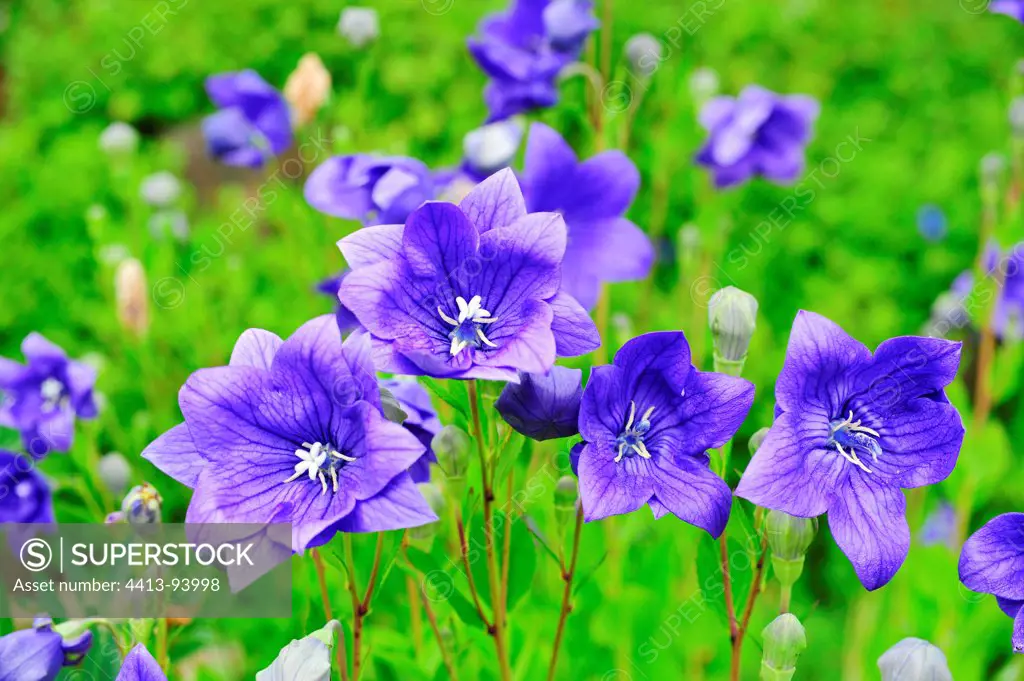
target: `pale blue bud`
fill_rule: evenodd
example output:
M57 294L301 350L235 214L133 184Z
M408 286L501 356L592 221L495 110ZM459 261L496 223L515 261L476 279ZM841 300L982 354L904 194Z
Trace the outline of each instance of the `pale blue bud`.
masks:
M146 176L140 187L140 194L143 200L148 204L155 207L166 207L176 202L181 194L181 183L175 175L167 171L162 171Z
M99 460L97 468L98 477L109 491L114 494L122 494L127 487L131 478L131 468L125 457L117 452L112 452L105 455Z
M466 162L473 171L481 175L489 175L508 166L512 163L521 144L524 129L521 120L511 118L482 126L468 133L463 139L463 151Z
M322 629L302 639L294 640L280 651L279 655L269 667L257 673L255 681L331 681L331 650L335 642L335 638L341 626L337 621L331 621Z
M713 295L709 303L709 323L714 341L716 361L720 359L730 363L742 362L745 358L755 329L758 306L757 300L751 295L735 287L729 286L718 291Z
M125 156L134 153L138 145L139 135L136 129L129 124L122 122L114 122L107 126L99 136L99 146L103 152L113 156L118 155Z
M939 648L924 640L916 638L906 638L892 647L879 658L878 665L882 675L882 681L953 681L944 653Z
M346 7L340 14L338 26L339 33L344 37L356 48L361 48L377 39L380 32L378 15L375 9L360 7Z
M790 681L793 677L799 657L806 648L806 636L804 628L796 616L786 613L779 616L763 630L763 652L761 674L762 681Z

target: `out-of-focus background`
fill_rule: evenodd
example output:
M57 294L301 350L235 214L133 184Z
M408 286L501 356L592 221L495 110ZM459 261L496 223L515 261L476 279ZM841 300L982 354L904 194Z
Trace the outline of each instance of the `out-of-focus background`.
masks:
M379 0L380 38L356 49L337 33L340 0L15 0L0 7L0 355L20 359L18 343L33 330L100 365L101 418L80 426L74 452L45 460L41 470L56 484L58 521L98 521L118 504L114 494L78 475L76 465L115 450L127 456L136 482L153 482L163 493L165 521L183 520L189 493L137 456L157 434L180 421L176 392L192 370L225 362L239 333L252 326L287 335L304 321L333 307L314 287L344 264L333 243L358 225L316 213L301 197L303 176L331 154L358 151L416 156L435 169L459 163L463 136L484 121L483 75L469 57L465 41L483 16L504 6L500 0ZM617 1L610 45L616 80L602 95L612 143L624 149L640 168L644 184L629 216L652 236L660 258L652 280L613 286L612 347L640 330L682 328L707 353L705 294L728 283L754 293L761 309L746 372L759 396L737 443L771 422L773 382L781 366L790 325L799 308L822 312L871 347L890 336L919 333L930 319L933 303L976 258L980 220L979 165L985 154L1013 152L1008 110L1024 41L1024 26L973 1L684 0L638 3ZM792 601L808 632L797 679L877 679L876 657L906 635L929 639L945 650L957 680L1024 678L1024 666L1011 662L1010 623L992 601L961 589L956 575L957 529L926 542L921 526L944 500L954 504L955 526L972 531L997 512L1024 509L1024 467L1017 465L1024 423L1016 350L1006 344L993 421L971 443L951 480L908 498L915 539L906 566L885 589L868 594L822 527ZM591 573L578 590L564 645L560 679L724 679L729 665L724 621L700 596L697 553L701 531L670 519L655 523L643 512L585 528L581 562ZM701 66L715 70L727 95L757 83L778 92L813 94L823 105L802 183L789 189L757 181L715 198L706 189L706 173L691 161L704 136L697 124L691 76ZM228 171L205 156L198 121L212 110L202 83L212 73L251 68L279 88L305 52L318 53L333 77L333 97L277 170ZM295 617L285 620L197 621L173 631L173 679L243 679L270 664L278 649L324 623L305 562L297 564ZM413 626L404 578L397 569L385 582L369 621L367 680L446 678L424 620ZM529 592L510 616L517 679L542 678L557 620L561 584L555 566L539 558ZM115 310L114 271L128 255L144 263L151 325L141 340L122 328ZM561 104L536 116L559 130L584 156L594 152L583 79L563 83ZM490 678L487 641L440 603L437 608L468 678ZM662 41L665 57L647 82L628 74L621 56L624 41L644 30ZM117 158L100 151L99 134L113 121L129 122L143 134L138 152ZM180 178L182 192L167 208L153 209L140 193L144 178L164 170ZM772 584L755 618L744 667L756 670L761 628L772 618L777 600ZM969 419L969 365L951 395ZM526 511L549 517L551 501L544 495ZM106 679L103 660L87 660L85 670ZM254 219L241 209L253 195L260 198ZM625 102L642 97L631 120ZM957 334L971 346L975 333Z

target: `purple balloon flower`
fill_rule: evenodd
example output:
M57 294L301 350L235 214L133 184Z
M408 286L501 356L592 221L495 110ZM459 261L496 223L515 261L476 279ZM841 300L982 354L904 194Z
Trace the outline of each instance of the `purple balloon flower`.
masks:
M718 537L724 529L731 511L732 493L727 484L710 470L708 449L720 447L732 438L746 417L754 398L754 386L744 379L715 373L701 372L692 366L689 346L683 332L658 332L642 335L627 342L616 354L613 364L594 368L583 395L579 423L585 446L578 456L579 489L585 520L592 521L612 515L630 513L648 504L657 519L669 513Z
M136 644L129 652L125 658L120 671L115 681L167 681L167 677L157 662L143 644Z
M1024 242L1019 243L1004 255L995 242L991 242L986 246L984 266L989 276L994 276L997 271L1001 271L1004 280L1004 284L996 301L992 319L992 326L997 339L1024 339ZM955 279L951 287L951 292L961 304L962 314L957 314L953 321L959 325L966 325L968 321L967 308L978 308L979 300L970 301L974 293L975 279L973 270L966 270Z
M430 463L436 463L437 459L431 447L432 439L442 428L442 424L427 392L417 381L408 379L387 379L380 382L383 388L387 389L396 399L408 418L401 425L416 437L427 450L410 468L409 472L414 482L426 482L430 480Z
M342 306L337 298L340 285L349 271L346 269L336 275L321 282L317 285L317 291L332 298L335 305L335 316L338 327L342 334L346 334L354 330L359 327L358 321L352 312L343 305Z
M307 202L317 210L336 217L361 221L368 225L402 223L421 204L436 197L437 191L432 174L425 164L415 159L404 157L386 157L359 154L330 158L315 169L306 181L304 192Z
M902 489L919 487L945 480L955 466L965 433L960 415L943 394L959 368L961 344L936 338L900 337L884 341L873 354L827 318L801 310L794 321L783 369L776 383L776 419L740 481L736 494L758 505L800 517L812 517L827 513L833 536L854 567L863 586L871 591L888 583L905 560L911 542Z
M761 175L776 183L791 184L802 174L805 163L805 148L812 135L812 127L820 111L820 104L811 97L803 95L781 96L759 86L748 86L737 98L722 96L713 98L705 104L700 114L700 123L709 133L709 139L697 156L696 161L712 171L716 187L723 188L739 184L755 175Z
M92 643L93 633L87 630L75 637L67 640L54 630L51 619L40 618L34 621L33 628L14 632L0 638L0 681L54 681L63 667L76 665L84 658Z
M484 94L490 114L488 121L497 121L532 109L552 106L558 101L557 75L565 65L577 59L587 37L599 24L592 14L592 3L588 0L516 0L510 11L489 16L480 25L477 37L469 39L469 51L490 79Z
M50 487L36 469L33 461L23 455L0 449L0 523L51 523L55 520Z
M995 595L1000 608L1014 620L1012 639L1014 652L1024 654L1024 569L1024 513L1007 513L993 518L967 540L963 547L959 563L959 576L962 583L972 591Z
M64 452L70 449L73 442L75 418L90 419L98 415L92 392L97 372L91 367L81 362L70 360L62 349L37 333L31 333L22 342L21 348L26 360L25 365L0 357L0 425L19 430L25 449L36 458L40 458L52 451Z
M1024 0L993 0L989 6L989 11L994 13L1004 14L1024 23Z
M615 150L603 152L581 163L571 148L558 133L546 125L536 123L531 126L526 152L524 182L528 210L557 212L563 216L568 230L568 242L563 267L564 288L589 310L597 303L602 283L644 279L649 272L654 259L654 249L646 234L634 223L623 217L639 190L640 177L635 164L622 152Z
M209 153L226 165L256 168L262 166L272 157L282 154L292 144L292 125L289 107L283 96L253 70L211 75L204 83L209 97L219 110L203 119L202 127Z
M343 343L333 316L327 314L304 324L286 341L267 331L251 329L242 334L234 348L229 366L195 371L178 395L185 422L165 433L147 447L142 455L171 477L195 490L187 513L187 522L250 523L292 523L294 551L325 544L337 532L373 532L417 526L437 520L406 471L424 454L424 447L405 428L385 420L366 334L353 334Z
M581 370L555 366L546 374L536 374L520 373L518 384L510 383L505 386L496 403L496 408L506 422L519 433L538 441L575 436L579 431L578 422L583 391Z
M518 370L543 374L553 366L556 356L582 355L598 347L601 340L591 319L575 299L559 289L567 234L561 216L550 213L528 213L515 175L507 169L492 176L472 190L459 205L429 201L410 216L406 224L364 228L338 242L344 256L353 270L341 285L339 297L373 337L375 359L381 372L463 379L518 380Z

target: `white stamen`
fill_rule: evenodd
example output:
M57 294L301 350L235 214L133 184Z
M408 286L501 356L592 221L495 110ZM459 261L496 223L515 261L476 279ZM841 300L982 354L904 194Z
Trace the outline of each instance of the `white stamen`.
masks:
M295 473L283 482L288 483L293 482L304 475L308 475L310 481L320 480L322 490L321 495L327 494L327 479L323 467L329 457L333 460L339 460L347 462L356 461L354 457L345 455L329 446L325 446L319 442L313 443L303 442L303 449L295 449L295 455L301 460L293 466ZM339 486L336 466L332 463L328 467L328 471L331 478L333 491L337 492Z
M482 307L482 297L474 294L468 302L461 296L456 296L455 301L458 311L458 317L454 318L447 314L439 305L438 312L443 321L452 326L458 331L466 321L475 324L490 324L499 320L492 317L490 312ZM473 340L460 340L454 332L451 338L450 353L453 357L459 354L464 350L472 345L479 347ZM475 335L483 344L493 348L499 347L496 343L492 342L479 327L475 327Z
M626 443L621 443L618 448L618 453L614 461L616 463L620 461L623 457L625 453Z
M498 348L498 346L487 338L484 333L482 329L478 327L476 330L478 336L483 343L490 347Z
M656 407L652 406L643 414L641 421L648 421L653 413Z
M848 454L839 443L835 443L840 454L850 462L858 466L868 473L872 472L857 456L855 452L852 448Z
M630 405L630 411L628 419L624 429L629 432L634 421L636 408L635 402L631 400Z
M453 326L458 326L459 324L458 320L454 319L446 314L440 306L438 306L437 310L442 319L447 323Z

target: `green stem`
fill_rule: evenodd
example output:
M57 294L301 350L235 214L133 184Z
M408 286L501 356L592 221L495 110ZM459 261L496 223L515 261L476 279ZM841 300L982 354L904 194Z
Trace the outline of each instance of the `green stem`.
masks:
M780 599L780 614L784 614L790 612L791 599L792 593L792 584L781 584Z

